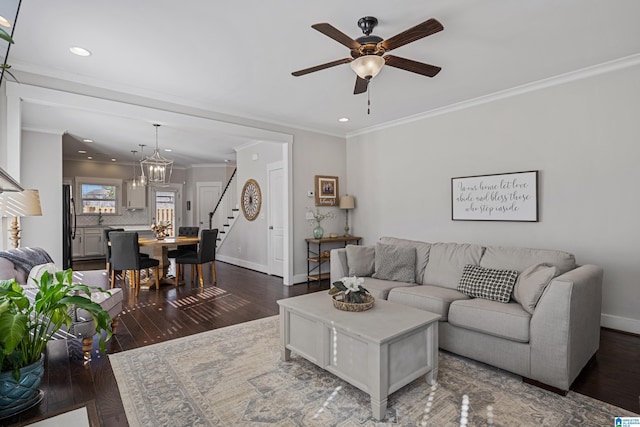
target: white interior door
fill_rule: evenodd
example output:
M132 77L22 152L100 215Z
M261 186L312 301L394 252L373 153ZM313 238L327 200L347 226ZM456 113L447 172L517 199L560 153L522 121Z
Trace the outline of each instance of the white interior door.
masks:
M220 197L222 186L220 182L211 182L207 183L197 183L198 197L198 226L202 229L209 229L209 213L213 211ZM217 228L222 231L224 212L224 203L221 203L212 221L212 229Z
M268 184L267 194L268 196L268 246L269 274L282 277L284 269L284 247L285 243L284 234L284 191L283 168L282 162L271 163L267 166Z

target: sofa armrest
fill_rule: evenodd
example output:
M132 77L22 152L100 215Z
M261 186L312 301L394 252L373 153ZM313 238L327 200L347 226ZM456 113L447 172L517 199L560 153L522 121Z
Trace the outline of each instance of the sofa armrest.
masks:
M346 253L346 248L338 248L336 249L332 249L330 255L330 283L334 283L336 281L348 276L348 265Z
M603 269L594 265L584 265L553 279L541 297L531 319L531 378L567 391L571 384L599 347Z
M82 284L93 287L97 287L105 291L110 289L110 283L109 276L107 270L89 270L87 271L73 271L73 282Z

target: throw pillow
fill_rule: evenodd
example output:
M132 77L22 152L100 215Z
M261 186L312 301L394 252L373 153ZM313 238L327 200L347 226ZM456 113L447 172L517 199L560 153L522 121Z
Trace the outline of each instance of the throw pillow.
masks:
M45 271L49 272L49 274L54 275L58 270L54 263L45 263L47 264L42 264L34 266L31 270L28 277L27 282L27 286L37 286L40 282L42 276Z
M374 273L375 269L374 265L375 261L375 246L371 245L367 246L351 245L347 245L346 252L347 262L349 267L348 276L369 277Z
M532 314L542 294L552 279L558 275L559 271L558 267L546 263L542 263L528 267L522 272L518 278L514 288L513 297L515 301L519 302L526 311Z
M411 283L415 283L415 273L416 251L415 247L401 246L386 244L377 242L375 246L375 270L373 277L378 279L403 282Z
M459 291L471 297L481 298L505 303L509 302L518 274L516 270L503 270L489 269L476 265L467 264L464 268L463 273L458 286Z

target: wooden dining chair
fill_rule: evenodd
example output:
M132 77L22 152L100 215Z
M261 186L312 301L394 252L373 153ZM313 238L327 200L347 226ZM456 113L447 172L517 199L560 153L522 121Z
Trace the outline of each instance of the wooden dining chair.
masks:
M214 229L212 230L202 230L200 233L200 241L198 251L195 253L191 253L180 256L176 258L176 284L178 283L178 279L180 276L180 270L184 268L185 265L191 265L191 283L193 283L194 276L193 269L193 265L197 266L197 274L199 278L200 286L204 287L203 269L202 265L211 261L212 274L214 286L217 282L217 276L215 262L218 229Z
M123 279L126 283L126 271L133 272L133 284L131 279L129 284L135 287L135 295L138 296L140 289L140 270L154 268L155 283L156 289L159 290L159 279L160 275L159 266L160 262L156 259L148 257L144 257L140 255L138 236L138 232L111 232L109 236L111 243L111 275L112 287L115 282L115 271L119 270L123 272Z

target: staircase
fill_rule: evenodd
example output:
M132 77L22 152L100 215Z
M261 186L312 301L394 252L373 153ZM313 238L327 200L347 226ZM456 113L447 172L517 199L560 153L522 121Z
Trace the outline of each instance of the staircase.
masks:
M239 217L240 211L237 204L236 207L231 209L230 211L222 214L227 215L224 220L222 229L219 229L217 241L217 248L220 248L223 243L226 239L237 218ZM212 229L212 220L219 208L223 199L227 194L228 189L234 180L236 175L237 169L235 169L224 189L213 211L209 213L209 229ZM224 203L228 206L232 203Z
M228 235L230 230L233 226L237 218L240 214L239 208L233 208L231 211L231 216L227 217L224 225L222 230L219 230L217 239L218 241L217 248L220 248L222 244L226 239Z

